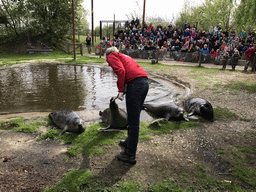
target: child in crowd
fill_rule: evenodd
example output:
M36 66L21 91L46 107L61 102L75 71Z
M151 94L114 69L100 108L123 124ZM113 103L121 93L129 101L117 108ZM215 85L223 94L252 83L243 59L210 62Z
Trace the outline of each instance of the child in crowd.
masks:
M221 49L217 49L215 53L214 54L215 61L214 62L215 64L219 64L220 50Z
M222 58L221 63L223 65L222 69L225 70L226 68L227 63L229 58L229 53L227 52L225 52Z
M210 54L210 57L211 61L214 61L215 57L215 53L214 48L212 48L209 54Z
M235 70L236 65L238 64L238 60L240 59L240 55L238 50L235 50L234 55L233 54L231 62L232 68L232 70Z

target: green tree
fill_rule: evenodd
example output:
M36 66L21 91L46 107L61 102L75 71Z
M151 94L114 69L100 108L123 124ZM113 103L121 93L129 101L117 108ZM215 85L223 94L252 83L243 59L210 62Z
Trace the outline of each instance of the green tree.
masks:
M234 21L236 29L239 31L243 29L243 30L247 30L250 28L256 28L256 15L255 17L256 11L256 1L254 0L241 0L239 1L238 2L238 6L235 11L234 17L235 19ZM232 0L230 1L235 1L233 0Z
M230 29L230 22L233 16L232 17L232 13L234 6L234 4L229 0L207 0L203 5L199 6L189 6L188 2L185 2L184 8L176 22L177 27L183 27L185 23L195 24L198 29L203 28L206 32L211 27L209 26L214 26L218 23L221 23L223 28L227 28Z
M6 36L13 37L13 32L16 41L20 36L29 37L33 39L42 41L54 47L63 41L68 34L72 34L72 0L1 0L0 7L0 18L6 18L6 20L2 19L2 20L7 21L0 24L0 28L4 31ZM86 21L87 11L81 6L82 0L74 0L75 24L77 31L84 29L89 26ZM2 37L3 40L7 38Z

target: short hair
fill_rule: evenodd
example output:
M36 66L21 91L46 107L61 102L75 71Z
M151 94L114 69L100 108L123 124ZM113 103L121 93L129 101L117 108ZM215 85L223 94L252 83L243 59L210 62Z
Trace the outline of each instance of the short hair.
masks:
M115 47L109 47L111 48L107 48L106 51L106 60L108 56L108 55L113 52L119 52L119 50Z

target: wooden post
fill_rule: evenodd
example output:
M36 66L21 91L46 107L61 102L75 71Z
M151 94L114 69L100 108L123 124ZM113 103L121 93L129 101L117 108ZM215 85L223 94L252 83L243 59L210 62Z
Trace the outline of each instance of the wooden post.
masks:
M201 67L202 57L202 51L200 51L199 54L199 67Z

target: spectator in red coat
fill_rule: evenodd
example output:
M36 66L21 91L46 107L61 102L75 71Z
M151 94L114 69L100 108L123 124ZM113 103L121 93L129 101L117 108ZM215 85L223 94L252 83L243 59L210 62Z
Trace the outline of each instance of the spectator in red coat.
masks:
M140 115L143 104L149 89L148 78L147 74L144 70L135 60L128 56L118 52L118 51L115 47L111 47L106 50L106 59L109 65L114 71L117 76L118 80L117 79L118 94L116 98L123 100L125 94L126 98L126 105L128 125L128 139L120 141L119 145L124 148L124 151L117 155L118 160L132 164L136 164L136 154L138 142L139 134Z
M251 64L252 66L253 62L253 61L256 51L255 47L252 46L252 47L245 51L245 54L246 58L245 56L246 63L244 69L245 72L248 68L249 64Z

